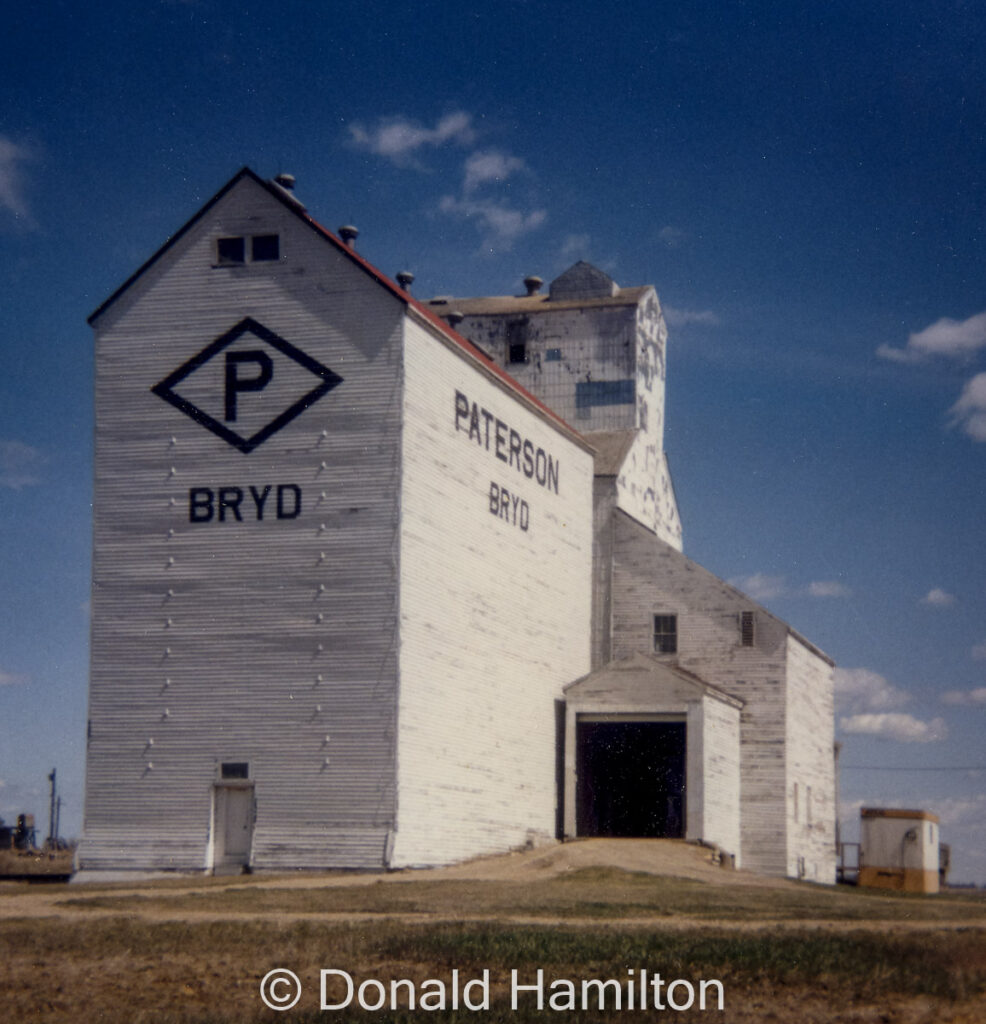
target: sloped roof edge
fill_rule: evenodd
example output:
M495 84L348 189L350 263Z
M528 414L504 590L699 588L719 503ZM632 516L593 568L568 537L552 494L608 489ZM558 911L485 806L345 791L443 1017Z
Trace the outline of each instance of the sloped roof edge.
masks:
M567 694L571 690L595 678L610 675L614 673L645 671L657 676L672 675L687 685L735 707L741 707L746 704L743 699L730 694L691 671L678 664L648 653L638 652L625 658L609 662L563 687L563 692Z
M585 438L549 407L529 392L470 341L456 332L442 319L330 231L311 217L300 203L275 184L260 177L249 166L244 166L176 232L86 319L91 326L107 310L154 264L186 234L225 196L244 178L252 180L397 298L449 345L463 353L509 390L534 407L562 432L586 451L595 451Z
M712 578L723 587L745 603L753 605L761 612L784 628L788 635L832 667L836 664L832 658L805 637L787 622L732 584L718 576L677 549L673 549L676 555L686 561L697 570ZM617 508L615 512L634 526L651 535L658 544L667 544L652 531L621 509Z
M267 188L267 183L260 179L249 167L245 166L232 178L209 200L176 232L172 235L102 303L88 316L87 321L91 326L107 310L152 266L171 248L214 206L246 176Z

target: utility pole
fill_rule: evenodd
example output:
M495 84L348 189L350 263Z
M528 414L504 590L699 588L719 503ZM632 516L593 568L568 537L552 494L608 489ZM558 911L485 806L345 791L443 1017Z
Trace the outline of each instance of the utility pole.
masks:
M50 784L49 828L47 843L49 848L53 848L55 844L56 833L56 824L55 820L56 812L56 770L54 767L48 777Z

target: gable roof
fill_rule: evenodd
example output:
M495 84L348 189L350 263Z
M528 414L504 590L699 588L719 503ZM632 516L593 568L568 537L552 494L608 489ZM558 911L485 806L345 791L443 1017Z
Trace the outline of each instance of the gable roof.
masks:
M594 452L591 445L563 419L548 406L525 389L477 346L456 332L434 312L374 266L340 238L317 222L294 196L276 183L263 179L248 167L244 167L174 234L86 319L94 327L97 320L212 209L221 200L243 180L248 179L262 188L300 220L406 306L412 315L427 326L446 344L479 366L502 386L533 407L571 440L587 451Z
M745 703L741 698L734 696L674 662L652 654L636 653L626 658L610 662L564 687L563 691L569 701L597 698L622 698L630 711L634 704L646 703L649 697L666 697L678 691L684 691L697 696L709 696L732 707L741 708Z

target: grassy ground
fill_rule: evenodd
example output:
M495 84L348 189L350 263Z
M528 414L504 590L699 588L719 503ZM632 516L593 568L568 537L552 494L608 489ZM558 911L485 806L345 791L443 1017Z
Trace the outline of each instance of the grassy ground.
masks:
M714 1021L735 1024L770 1021L971 1024L986 1022L986 902L975 896L905 897L857 890L784 885L772 889L726 886L594 867L554 878L520 882L418 879L298 888L289 883L152 885L133 891L47 890L36 914L12 918L7 910L24 908L22 888L0 893L0 1020L172 1024L283 1021L479 1021L490 1022L644 1020ZM602 1010L538 1010L535 995L524 992L511 1008L510 974L529 985L542 968L546 998L569 991L551 982L569 978L577 994L584 979L638 979L643 968L665 980L722 981L726 1007L684 1010L613 1010ZM420 992L428 978L450 983L455 968L463 981L489 971L489 1010L408 1011L405 987L397 1011L319 1010L320 968L346 970L357 980L410 980ZM275 966L292 969L305 990L295 1009L279 1014L265 1008L259 998L260 980Z
M959 919L986 924L986 900L975 895L903 896L875 890L794 885L752 891L747 887L710 886L702 882L606 868L590 867L546 880L479 884L474 880L414 881L316 889L279 888L275 881L261 887L206 884L190 892L175 894L162 889L139 895L113 895L112 891L90 896L67 896L60 904L76 909L158 912L170 914L199 913L261 913L380 914L546 918L553 919L592 918L601 920L683 916L714 921L749 921L822 919L834 921L941 921Z

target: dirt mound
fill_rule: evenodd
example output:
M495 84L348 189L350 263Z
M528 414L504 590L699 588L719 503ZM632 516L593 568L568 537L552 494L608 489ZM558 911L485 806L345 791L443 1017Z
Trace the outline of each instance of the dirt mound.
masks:
M732 870L715 863L712 849L680 840L648 839L583 839L530 850L479 858L449 867L414 873L415 877L432 877L510 881L536 880L587 868L608 868L683 878L724 885L782 886L788 884L785 880L758 876L742 870Z

